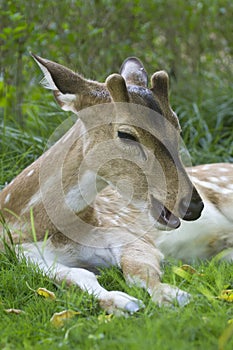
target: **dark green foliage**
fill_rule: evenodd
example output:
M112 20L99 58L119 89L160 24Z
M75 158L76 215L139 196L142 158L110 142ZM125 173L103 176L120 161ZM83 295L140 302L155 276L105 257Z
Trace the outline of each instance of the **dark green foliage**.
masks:
M232 27L233 5L231 0L203 1L191 0L124 1L106 0L95 1L65 0L61 2L45 0L30 2L20 0L10 1L1 0L0 29L0 121L3 138L2 146L5 154L9 152L8 158L18 157L13 149L21 149L22 153L32 147L27 158L33 158L39 154L43 148L43 138L47 138L54 128L67 114L62 113L54 106L53 97L38 85L38 69L28 53L31 51L81 72L84 76L102 81L112 72L118 71L123 60L128 56L137 56L143 61L148 72L152 74L154 70L163 69L167 70L171 78L172 104L180 116L185 141L192 154L193 163L221 161L232 161L233 90L232 81ZM22 145L15 139L21 139ZM6 150L6 143L11 144Z

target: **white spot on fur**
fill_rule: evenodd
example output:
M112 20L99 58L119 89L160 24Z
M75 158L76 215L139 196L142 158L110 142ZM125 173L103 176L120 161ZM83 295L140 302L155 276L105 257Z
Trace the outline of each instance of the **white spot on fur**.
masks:
M226 168L220 168L219 171L222 172L228 172L228 169Z
M119 222L118 221L111 218L110 221L111 225L115 226L119 226Z
M223 182L227 182L228 180L229 179L225 176L220 176L220 180Z
M233 191L225 188L223 188L221 192L222 193L227 195L228 194L232 194Z
M210 169L210 165L204 165L203 167L202 165L202 170L205 170L203 171L208 170Z
M195 178L195 180L193 177L193 181L197 184L203 187L210 189L214 191L225 195L233 193L232 192L232 191L228 189L224 188L221 187L215 184L205 181L201 181Z
M220 182L220 179L216 177L211 177L213 176L209 177L208 176L208 180L211 182L217 182L215 183Z
M28 206L32 207L31 206L36 204L40 199L40 193L39 191L35 193L30 200L28 204Z
M34 169L30 170L26 176L29 177L34 173Z
M107 203L111 202L111 199L105 196L106 197L101 197L101 199L103 202L107 202Z
M210 170L210 165L207 164L202 166L202 170L206 171L204 170Z
M5 198L5 199L4 203L7 204L9 202L11 195L9 192Z
M29 211L31 207L32 207L36 204L41 200L41 196L40 191L39 191L35 193L31 198L27 204L26 207L21 210L20 215L24 214Z
M228 189L233 190L233 184L228 184L227 187Z

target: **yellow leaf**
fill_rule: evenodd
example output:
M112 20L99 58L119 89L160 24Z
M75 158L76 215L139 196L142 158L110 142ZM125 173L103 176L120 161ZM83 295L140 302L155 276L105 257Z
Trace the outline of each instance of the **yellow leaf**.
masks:
M189 265L185 264L181 266L181 269L191 274L191 275L195 274L199 276L204 276L204 274L199 273L196 269Z
M179 267L173 266L172 269L175 274L184 279L190 282L191 282L192 277L188 272L184 271L185 270Z
M36 292L37 292L37 294L46 298L53 299L53 300L57 298L56 297L54 293L50 291L45 288L38 288Z
M228 345L229 340L233 335L233 323L230 323L225 329L219 338L219 350L224 350L224 349L226 345L227 343Z
M81 313L76 311L70 310L64 310L64 311L57 313L54 314L50 320L50 321L54 326L59 327L64 325L65 321L72 318L76 315L82 314Z
M105 315L101 314L103 315L99 315L98 318L99 323L107 323L111 322L112 318L113 318L113 314Z
M229 290L225 290L221 291L221 293L218 297L218 299L224 300L229 302L233 302L233 290L231 289L227 289Z
M24 314L25 312L23 310L11 308L9 309L5 309L4 311L9 314L11 313L14 314L18 314L16 315L20 314Z
M193 277L192 274L191 274L183 269L184 268L173 266L172 269L175 274L182 278L191 283ZM206 288L202 286L200 286L196 287L196 289L207 298L210 300L212 300L214 297L207 288Z

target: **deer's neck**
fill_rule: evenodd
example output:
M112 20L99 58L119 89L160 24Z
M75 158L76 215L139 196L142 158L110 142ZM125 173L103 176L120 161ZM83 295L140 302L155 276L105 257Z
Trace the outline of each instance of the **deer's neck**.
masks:
M58 216L63 217L67 211L73 211L77 216L80 212L84 212L94 200L98 192L108 185L102 178L95 176L94 172L86 168L80 175L79 171L80 165L84 163L83 154L86 140L83 136L85 132L82 122L78 121L62 138L36 161L27 168L6 187L0 194L0 207L7 215L6 209L20 216L29 216L32 207L34 212L41 212L35 219L40 218L40 225L43 223L49 226L49 221L56 222ZM12 216L8 219L12 222L16 219Z
M86 209L95 199L98 193L105 188L107 184L101 177L97 176L92 170L87 170L82 174L81 178L76 181L73 185L68 187L65 196L65 200L67 205L77 214L82 211Z

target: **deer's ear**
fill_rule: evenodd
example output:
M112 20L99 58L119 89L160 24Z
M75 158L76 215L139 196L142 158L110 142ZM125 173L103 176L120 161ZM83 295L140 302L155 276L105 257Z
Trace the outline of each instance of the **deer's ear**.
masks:
M54 95L56 100L63 110L76 112L74 105L75 105L77 84L77 78L75 73L63 66L54 62L44 59L36 55L31 54L34 59L40 68L44 75L43 79L41 80L41 84L47 89L53 90Z
M42 83L44 87L53 90L58 90L64 94L74 94L78 93L79 89L80 80L84 80L80 76L64 66L54 62L40 57L36 55L32 54L32 56L44 74L44 78L41 83Z
M88 80L64 66L49 60L45 59L33 54L31 54L34 59L42 71L44 75L44 77L41 82L45 88L53 90L55 98L63 110L68 111L72 111L76 113L80 110L85 107L91 106L100 103L105 103L109 101L110 97L105 85L100 83Z
M147 87L148 82L148 78L147 73L144 68L144 67L139 59L135 57L128 57L123 63L120 70L120 73L124 78L127 84L132 85L136 85L140 86Z

